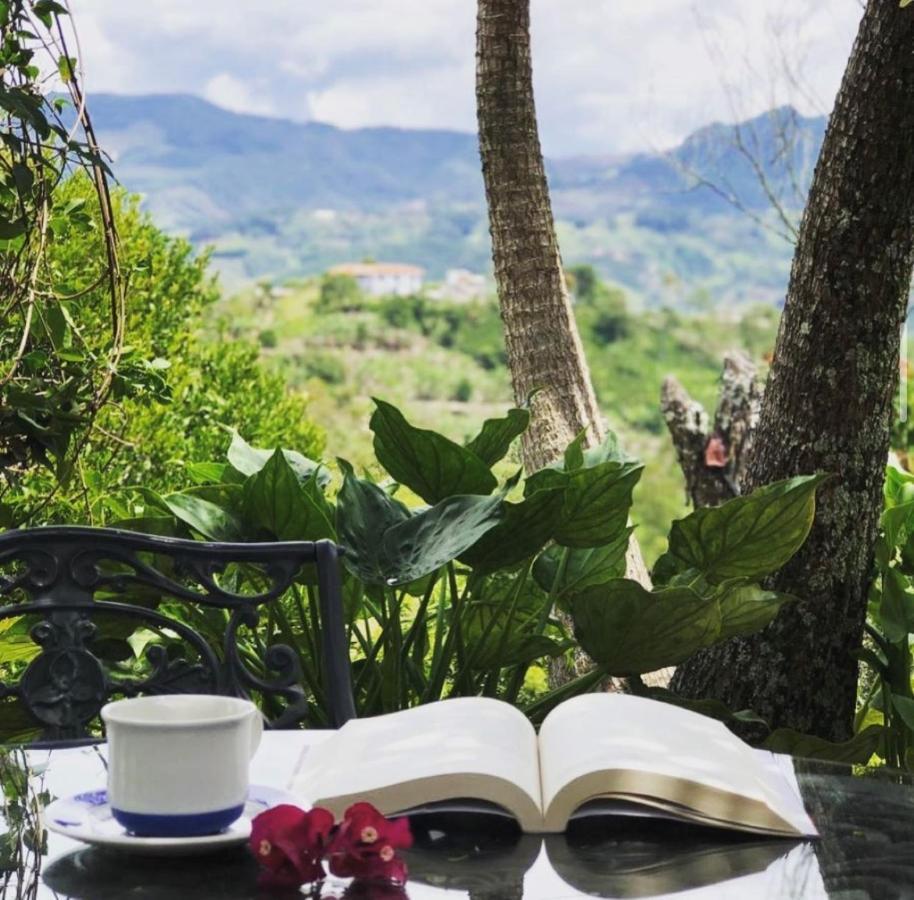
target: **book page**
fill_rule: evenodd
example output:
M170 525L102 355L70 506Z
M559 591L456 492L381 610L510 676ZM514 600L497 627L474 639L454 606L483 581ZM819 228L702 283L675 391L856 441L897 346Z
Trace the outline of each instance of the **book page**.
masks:
M307 754L293 782L293 791L315 804L325 806L338 815L351 801L368 800L386 814L447 800L475 798L499 804L516 816L525 830L540 830L542 816L537 737L526 716L509 704L486 698L457 698L373 718L351 720L332 737Z
M737 824L778 833L816 834L799 796L776 766L764 765L756 753L718 721L667 703L622 694L590 694L566 701L549 714L541 727L542 791L549 829L564 829L564 820L583 802L605 794L650 803L659 801L686 816L691 809L707 824Z

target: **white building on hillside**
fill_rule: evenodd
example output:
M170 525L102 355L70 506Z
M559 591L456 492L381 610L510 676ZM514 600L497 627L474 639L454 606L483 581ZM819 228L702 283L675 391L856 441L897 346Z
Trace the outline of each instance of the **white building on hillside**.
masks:
M395 295L405 296L417 293L422 289L424 269L413 265L393 263L348 263L336 266L328 270L327 275L348 276L354 278L363 292L373 296Z
M488 286L485 276L465 269L448 269L443 282L428 293L432 298L461 303L484 300L488 293Z

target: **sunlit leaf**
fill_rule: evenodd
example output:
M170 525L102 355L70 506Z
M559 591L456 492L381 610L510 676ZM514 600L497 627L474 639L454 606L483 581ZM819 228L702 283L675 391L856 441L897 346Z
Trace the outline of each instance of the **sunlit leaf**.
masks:
M281 450L277 449L262 469L246 481L244 488L244 501L245 517L257 528L266 530L271 536L280 541L334 539L336 534L331 521L331 514L316 483L317 469L313 473L310 480L302 484Z
M771 484L748 495L736 498L716 507L699 509L673 524L670 534L668 551L658 560L654 570L654 583L665 584L675 575L688 569L696 569L712 584L732 578L761 578L778 570L803 544L811 528L815 511L815 492L826 476L814 475L793 478Z
M433 431L417 428L409 423L397 408L379 399L375 399L376 408L370 420L370 427L374 435L374 448L377 459L397 482L408 487L429 503L436 503L448 497L464 494L490 494L497 486L497 480L483 460L470 450Z
M343 563L367 584L405 585L433 572L463 553L500 521L502 501L499 497L457 496L414 514L371 482L355 477L351 467L341 460L345 481L337 497L337 525L340 542L347 548Z
M513 441L527 430L530 419L530 411L522 408L511 408L504 418L485 420L479 434L466 444L466 448L472 452L488 466L492 466L506 455Z
M206 539L216 541L237 541L241 539L241 528L237 520L222 508L206 500L187 493L180 492L169 494L161 498L175 517L184 522Z
M274 454L275 449L259 449L250 446L237 432L233 432L233 438L227 454L228 461L237 471L246 476L256 475L267 463ZM282 449L283 455L300 482L307 482L318 469L317 481L322 487L330 484L331 476L325 467L294 450Z

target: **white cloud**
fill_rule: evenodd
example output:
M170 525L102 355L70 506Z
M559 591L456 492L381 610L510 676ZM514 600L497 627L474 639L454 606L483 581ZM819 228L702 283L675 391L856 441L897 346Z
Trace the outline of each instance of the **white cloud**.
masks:
M219 0L143 0L81 0L76 10L90 89L129 92L185 92L198 94L233 109L298 118L314 117L346 127L381 124L472 130L475 126L473 86L475 3L470 0L336 0L333 5L299 0L263 0L257 5ZM559 0L531 0L535 82L543 146L549 154L606 153L670 144L711 120L751 115L776 103L793 102L806 112L825 111L834 97L860 14L858 0ZM796 85L784 74L782 57L792 64L807 61Z
M267 116L276 115L278 111L271 96L267 93L269 87L262 78L253 84L228 72L221 72L206 81L203 87L202 94L204 98L217 105L232 111L258 114Z

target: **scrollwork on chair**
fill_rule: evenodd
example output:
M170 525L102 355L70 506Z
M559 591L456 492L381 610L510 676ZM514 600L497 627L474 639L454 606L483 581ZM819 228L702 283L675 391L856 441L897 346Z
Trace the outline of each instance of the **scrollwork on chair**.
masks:
M280 708L267 727L289 727L303 720L308 708L296 651L282 643L268 647L259 672L252 671L239 650L238 628L256 626L261 607L274 601L289 589L306 563L318 566L322 623L321 646L333 723L339 725L354 715L348 669L348 649L340 622L341 600L335 546L328 543L292 542L269 544L221 544L159 537L109 529L52 527L0 533L0 566L15 570L0 576L0 595L15 601L0 608L0 623L21 617L27 622L37 619L28 632L38 651L13 683L0 681L0 699L17 698L41 732L41 743L90 741L100 708L112 697L162 693L218 693L247 697L257 693L269 708ZM144 666L126 673L113 671L93 648L100 635L93 619L100 614L128 624L125 634L143 626L162 633L163 629L193 655L174 655L160 643L152 642L141 656ZM138 603L124 602L121 597L137 586L200 607L225 610L229 615L221 647L215 647L185 622ZM242 594L221 585L217 579L232 565L244 565L247 571L259 573L254 594Z

